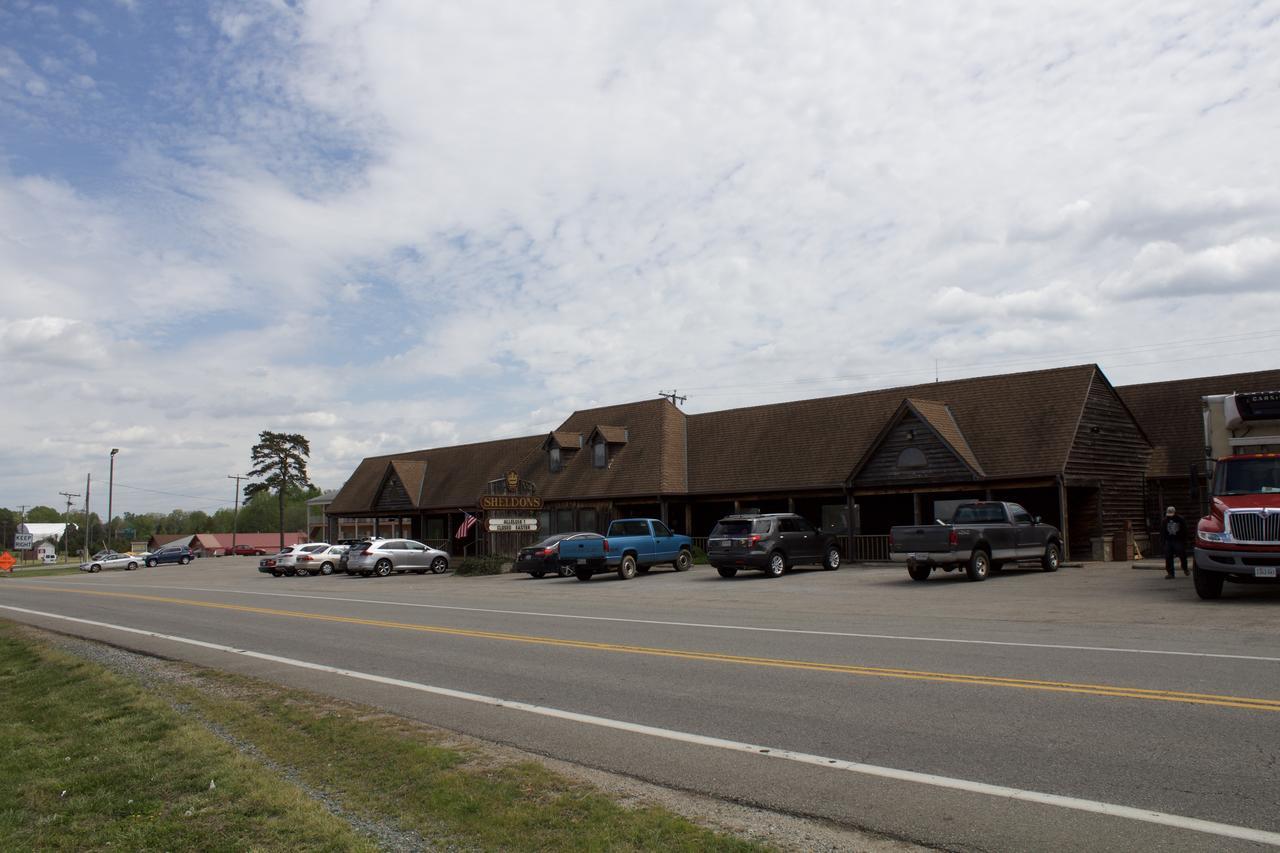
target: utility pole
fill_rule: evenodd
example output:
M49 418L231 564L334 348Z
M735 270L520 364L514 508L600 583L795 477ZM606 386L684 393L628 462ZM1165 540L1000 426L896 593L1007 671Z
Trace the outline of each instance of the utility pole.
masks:
M235 492L234 496L235 506L233 513L233 536L232 547L235 548L238 528L238 510L240 495L240 480L248 478L248 475L226 475L228 479L235 479Z
M74 493L60 492L58 493L66 498L66 510L64 514L64 522L69 523L72 503L72 498L81 496L79 493ZM66 528L64 526L64 553L65 557L69 562L69 544L67 540Z
M658 395L660 397L668 399L673 405L678 405L688 400L687 396L678 395L678 389L675 389L671 392L660 391Z
M85 515L85 527L83 543L83 558L86 563L89 558L90 514L89 508L90 499L91 473L86 475L86 480L85 507L84 511Z

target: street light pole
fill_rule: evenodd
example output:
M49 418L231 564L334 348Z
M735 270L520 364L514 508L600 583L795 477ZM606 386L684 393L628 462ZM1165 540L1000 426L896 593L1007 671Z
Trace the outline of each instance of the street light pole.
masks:
M110 452L109 491L108 509L107 530L107 547L111 548L111 541L113 537L113 517L112 510L114 467L114 459L119 450L118 448L112 448Z
M86 475L85 528L83 542L84 547L83 552L83 558L86 563L89 558L90 512L90 501L91 473Z

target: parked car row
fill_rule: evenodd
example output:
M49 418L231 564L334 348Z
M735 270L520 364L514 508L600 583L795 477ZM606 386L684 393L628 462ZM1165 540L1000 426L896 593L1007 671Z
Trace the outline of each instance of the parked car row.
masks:
M276 577L287 576L331 575L336 572L353 575L386 577L394 573L441 574L449 569L449 554L414 540L377 538L348 544L311 543L287 547L277 554L265 557L259 561L259 571Z

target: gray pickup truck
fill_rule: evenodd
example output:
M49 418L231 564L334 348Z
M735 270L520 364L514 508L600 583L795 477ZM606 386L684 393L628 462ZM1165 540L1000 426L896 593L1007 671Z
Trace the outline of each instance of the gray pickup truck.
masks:
M935 567L949 572L962 568L971 581L983 581L992 570L1000 570L1005 564L1036 561L1044 571L1056 571L1060 565L1062 552L1061 533L1054 527L1043 523L1018 504L986 501L960 504L949 524L894 526L890 533L891 560L906 564L910 578L919 581L926 581Z

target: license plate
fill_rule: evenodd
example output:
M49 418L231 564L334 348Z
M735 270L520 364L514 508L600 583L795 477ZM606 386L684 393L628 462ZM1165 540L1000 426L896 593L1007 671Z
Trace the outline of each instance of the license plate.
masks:
M579 565L585 565L587 561L586 560L585 558L580 558L576 560L576 564Z
M908 559L919 560L924 558L923 554L915 552L911 552L907 554Z
M1254 568L1254 577L1259 578L1277 578L1277 568L1273 566L1259 566Z

